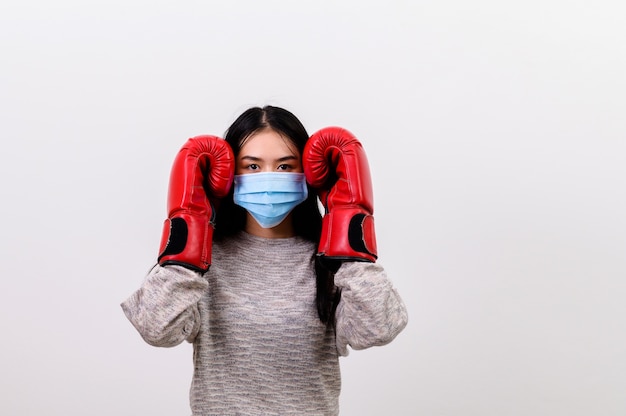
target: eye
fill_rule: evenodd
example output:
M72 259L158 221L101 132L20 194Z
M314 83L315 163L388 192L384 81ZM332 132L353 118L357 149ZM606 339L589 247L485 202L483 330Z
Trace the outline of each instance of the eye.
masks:
M291 165L287 164L282 164L277 167L277 170L284 171L288 171L293 169L293 167Z
M259 169L259 165L255 163L252 163L248 165L247 164L246 169L251 170L257 170Z

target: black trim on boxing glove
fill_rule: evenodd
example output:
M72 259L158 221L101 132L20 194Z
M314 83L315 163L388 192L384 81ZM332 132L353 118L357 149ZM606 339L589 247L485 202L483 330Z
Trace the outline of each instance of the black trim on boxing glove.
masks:
M361 213L353 216L350 221L348 229L348 241L351 248L357 252L364 253L372 256L377 259L376 253L369 251L365 244L363 229L363 224L364 220L369 216L365 214Z
M185 249L188 238L188 227L186 221L182 218L172 218L170 221L170 230L166 247L160 255L159 254L158 260L165 256L179 254Z

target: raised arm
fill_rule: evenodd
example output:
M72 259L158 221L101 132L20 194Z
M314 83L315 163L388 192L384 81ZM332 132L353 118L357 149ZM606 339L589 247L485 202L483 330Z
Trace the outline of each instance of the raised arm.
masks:
M139 289L135 292L125 301L121 305L126 316L146 342L151 345L159 347L171 347L179 344L185 340L192 342L200 327L200 320L197 303L208 288L208 282L199 273L181 266L163 266L156 265L150 272Z
M368 161L361 143L351 132L339 127L326 127L313 134L307 143L303 156L304 172L310 185L316 189L325 210L318 254L320 261L335 272L335 284L341 291L341 298L336 311L336 337L339 354L348 355L347 346L358 349L389 343L407 324L407 313L405 305L387 277L382 267L377 264L377 247L373 215L374 209L373 192Z
M176 345L186 339L191 341L200 328L197 303L208 287L208 283L202 276L209 268L211 263L215 210L220 201L230 190L234 174L234 155L229 145L217 136L203 135L189 138L177 154L171 170L167 203L168 216L164 224L158 263L147 276L141 288L122 304L125 314L146 341L152 345L166 347Z
M408 314L404 302L381 266L375 263L352 262L343 264L335 275L335 283L341 290L341 299L336 310L336 343L340 355L348 355L347 345L356 350L385 345L391 342L405 327L408 321Z

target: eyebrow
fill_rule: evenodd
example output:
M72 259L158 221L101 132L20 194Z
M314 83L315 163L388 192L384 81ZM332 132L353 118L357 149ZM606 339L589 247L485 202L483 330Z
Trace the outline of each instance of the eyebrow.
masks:
M297 160L297 157L292 155L288 155L290 156L284 156L274 161L277 162L283 162L293 160ZM241 160L254 161L262 161L262 158L257 157L248 155L246 155L241 157Z

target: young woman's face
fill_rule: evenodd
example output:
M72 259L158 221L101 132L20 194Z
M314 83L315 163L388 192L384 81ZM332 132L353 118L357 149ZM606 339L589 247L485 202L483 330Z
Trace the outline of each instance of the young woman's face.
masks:
M264 172L290 172L301 173L303 172L300 153L290 140L282 136L276 131L269 129L265 129L250 135L241 148L237 157L236 175Z

